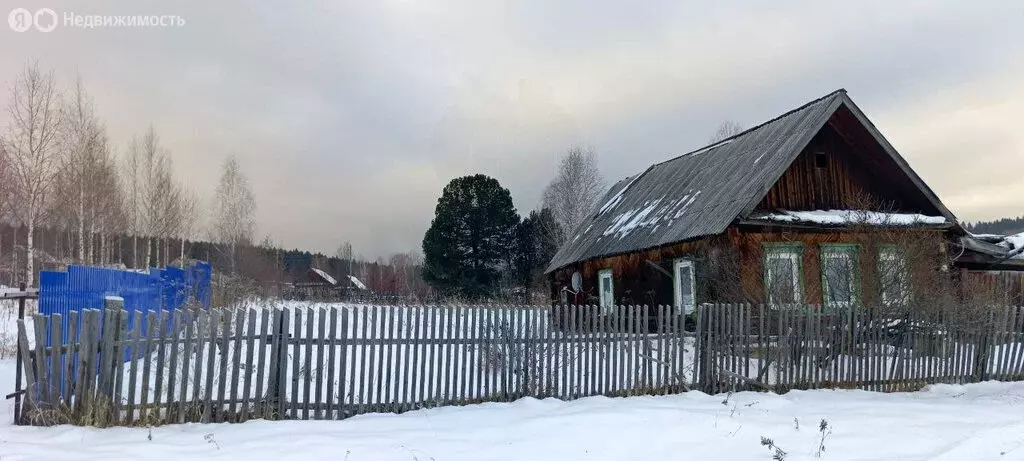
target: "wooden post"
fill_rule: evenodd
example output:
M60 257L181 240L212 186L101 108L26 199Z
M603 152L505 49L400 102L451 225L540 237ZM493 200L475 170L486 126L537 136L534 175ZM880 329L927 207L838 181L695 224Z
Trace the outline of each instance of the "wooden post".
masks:
M14 420L15 424L21 424L23 420L22 416L22 369L25 362L23 362L23 345L19 339L16 346L15 382ZM18 299L18 316L19 326L23 324L25 313L26 297L23 296ZM21 283L19 289L23 294L26 290L26 283Z

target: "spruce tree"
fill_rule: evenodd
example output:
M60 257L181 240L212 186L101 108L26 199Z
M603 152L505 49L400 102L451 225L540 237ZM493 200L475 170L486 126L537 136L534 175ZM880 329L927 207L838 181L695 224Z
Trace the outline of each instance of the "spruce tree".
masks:
M424 267L423 277L425 281L446 296L459 296L471 299L477 299L496 295L500 280L507 271L514 249L514 231L519 219L508 190L502 187L496 179L480 174L453 179L444 189L435 209L435 216L423 239Z

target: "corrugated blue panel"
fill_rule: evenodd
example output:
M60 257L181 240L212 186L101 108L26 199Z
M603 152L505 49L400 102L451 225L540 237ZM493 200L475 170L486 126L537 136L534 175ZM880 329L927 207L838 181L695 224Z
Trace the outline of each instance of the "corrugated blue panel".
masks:
M62 314L62 333L61 344L66 344L70 335L69 312L80 312L89 309L104 310L106 297L117 296L124 300L124 307L128 313L128 325L132 326L136 315L141 315L141 328L145 331L148 326L148 312L170 311L181 307L194 298L204 308L210 308L210 286L212 271L210 264L201 262L183 270L179 268L151 269L149 273L84 266L70 265L66 272L50 271L41 271L39 281L39 312L45 315ZM52 346L51 329L48 323L46 333L46 347ZM132 352L126 350L126 361ZM171 331L172 325L168 325L167 331Z

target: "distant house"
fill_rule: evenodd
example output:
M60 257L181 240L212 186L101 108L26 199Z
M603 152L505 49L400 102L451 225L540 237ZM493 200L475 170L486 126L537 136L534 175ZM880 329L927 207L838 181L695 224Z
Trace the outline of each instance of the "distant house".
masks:
M697 304L736 302L841 306L857 303L902 302L913 294L929 291L922 281L929 272L962 270L967 275L991 270L998 257L984 251L1001 245L977 239L965 231L954 216L842 89L724 140L656 164L613 185L579 229L575 229L547 267L554 303L599 305L606 312L616 305L672 305L691 313ZM909 260L907 241L918 246L928 262L922 265ZM1018 261L998 260L998 269L1018 271ZM973 259L966 257L968 247L978 255Z
M338 281L333 277L322 269L312 267L292 283L292 293L290 297L305 299L328 299L338 297L339 291Z

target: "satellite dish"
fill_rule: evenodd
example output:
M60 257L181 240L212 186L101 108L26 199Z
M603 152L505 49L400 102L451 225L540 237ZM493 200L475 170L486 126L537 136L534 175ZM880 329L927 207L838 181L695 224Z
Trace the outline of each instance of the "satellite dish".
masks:
M581 288L582 280L581 274L577 271L572 274L571 281L571 286L574 292L579 292Z

